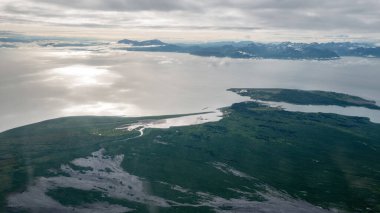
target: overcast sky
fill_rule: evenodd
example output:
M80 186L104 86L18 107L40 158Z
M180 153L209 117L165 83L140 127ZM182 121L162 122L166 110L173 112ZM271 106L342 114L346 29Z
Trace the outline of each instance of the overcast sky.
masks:
M249 40L272 41L297 40L301 41L342 40L377 40L380 36L380 0L374 0L0 0L0 30L6 30L39 35L80 36L112 39L125 38L157 38L169 40Z

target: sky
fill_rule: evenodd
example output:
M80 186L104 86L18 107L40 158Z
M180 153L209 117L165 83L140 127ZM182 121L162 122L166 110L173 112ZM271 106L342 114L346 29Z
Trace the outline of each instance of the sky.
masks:
M142 39L158 38L169 41L232 40L281 41L371 41L380 42L380 0L374 0L216 0L0 0L0 30L36 35L53 36L68 36L105 39L119 39L123 38Z

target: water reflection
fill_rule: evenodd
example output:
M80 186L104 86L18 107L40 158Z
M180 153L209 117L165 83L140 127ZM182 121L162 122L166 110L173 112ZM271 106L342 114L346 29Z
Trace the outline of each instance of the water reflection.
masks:
M111 77L115 76L110 71L106 69L108 67L99 67L84 65L73 65L69 66L60 68L56 68L49 71L49 74L53 76L46 80L49 81L53 81L51 83L65 84L70 87L91 86L108 86L112 85L112 81L109 81Z
M233 103L247 100L248 99L225 90L229 88L247 87L304 89L334 91L355 95L380 102L380 85L378 84L380 59L346 58L330 61L254 60L198 57L185 54L163 53L130 52L108 49L85 49L77 50L45 48L34 47L30 49L0 49L0 97L1 101L0 110L0 131L22 125L52 118L75 115L109 115L134 116L173 114L179 114L199 112L204 108L208 107L208 111L214 111L221 107L228 106Z
M102 116L100 115L117 116L126 115L141 114L141 113L138 107L132 104L117 103L113 103L97 102L98 103L90 104L77 105L69 106L67 107L62 109L62 114L71 115L91 115Z

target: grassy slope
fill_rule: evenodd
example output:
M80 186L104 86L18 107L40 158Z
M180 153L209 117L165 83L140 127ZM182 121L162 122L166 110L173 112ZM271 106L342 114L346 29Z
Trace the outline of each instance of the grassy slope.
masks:
M8 131L0 134L0 165L1 197L3 202L6 192L23 190L27 183L35 176L46 175L46 170L80 156L84 156L104 146L109 154L126 154L122 165L129 173L146 178L151 184L150 189L153 194L182 202L194 202L194 197L182 197L157 182L161 181L176 184L194 191L203 191L226 198L239 197L227 187L241 189L247 185L254 191L257 183L264 183L315 204L325 207L336 207L354 212L379 212L380 190L380 146L380 125L371 123L367 119L326 114L288 112L261 106L254 103L238 103L227 109L228 116L218 122L194 126L147 130L144 137L128 141L121 141L133 134L113 130L117 127L134 119L110 117L83 117L58 119ZM258 179L254 181L250 181L223 173L213 168L210 162L217 162L225 163ZM146 207L120 200L107 201L115 203L125 203L143 211ZM71 191L51 191L51 196L58 198ZM75 193L79 196L90 194L89 200L100 195L95 192ZM165 145L152 142L157 138L169 144ZM162 211L177 211L174 209L163 209ZM191 212L190 208L178 210ZM199 209L208 213L208 208Z
M326 207L336 207L352 211L361 211L366 212L367 207L379 212L380 188L380 152L380 125L372 124L366 119L340 116L329 114L310 114L289 112L264 108L252 103L240 103L232 106L229 116L220 122L188 127L172 128L168 130L150 130L147 135L123 147L108 146L107 150L114 153L135 153L127 156L123 165L128 171L153 181L165 181L198 191L207 191L227 198L234 195L226 188L239 188L247 184L217 173L208 162L216 161L225 163L254 177L263 182L280 190L284 190L293 196L302 198L312 203ZM159 135L161 139L170 145L164 146L151 142ZM153 191L159 195L161 191Z
M235 92L243 96L247 96L258 100L266 101L285 102L294 104L307 105L334 105L346 107L349 106L365 107L371 109L375 109L380 110L380 107L373 101L368 100L355 96L340 93L321 91L310 91L291 89L272 89L274 88L258 89L234 88L233 89L229 89L229 91Z
M63 163L68 162L73 159L87 155L92 152L97 150L104 144L114 141L122 141L126 138L138 135L138 133L132 133L114 130L115 128L133 122L144 119L155 119L175 117L179 115L174 115L170 116L160 116L140 118L106 117L93 117L89 116L77 117L70 117L50 120L14 129L0 133L0 213L5 205L5 195L11 192L20 191L25 189L27 183L31 182L34 177L48 175L48 169L53 168L57 168Z

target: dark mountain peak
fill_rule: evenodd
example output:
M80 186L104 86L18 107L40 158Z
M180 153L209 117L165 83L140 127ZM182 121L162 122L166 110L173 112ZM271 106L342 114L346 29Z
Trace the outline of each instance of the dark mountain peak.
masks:
M142 42L148 42L160 44L166 44L160 40L156 39L151 39L153 40L146 40Z
M144 46L161 45L165 45L167 44L157 39L147 40L140 41L127 39L123 39L123 40L118 41L118 43L123 44L129 44L133 46Z
M131 44L136 42L138 41L127 39L122 39L124 40L119 40L118 43L129 44Z

